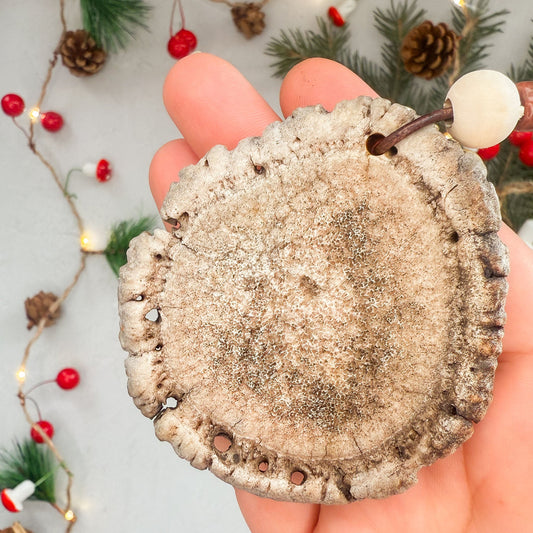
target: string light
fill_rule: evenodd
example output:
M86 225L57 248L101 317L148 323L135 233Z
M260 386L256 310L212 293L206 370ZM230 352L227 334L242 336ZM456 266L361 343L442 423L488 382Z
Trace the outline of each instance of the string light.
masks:
M39 119L40 115L40 109L37 107L35 107L31 109L28 114L29 114L30 120L34 123Z
M90 251L91 247L91 239L88 233L83 233L80 238L80 245L82 250L85 251Z
M464 11L469 7L471 7L471 1L463 0L451 0L451 3L460 8Z
M70 522L74 522L76 520L76 516L74 512L70 509L66 511L64 515L65 520L66 520Z
M26 371L24 367L20 367L16 373L16 377L17 379L20 383L24 383L26 378Z

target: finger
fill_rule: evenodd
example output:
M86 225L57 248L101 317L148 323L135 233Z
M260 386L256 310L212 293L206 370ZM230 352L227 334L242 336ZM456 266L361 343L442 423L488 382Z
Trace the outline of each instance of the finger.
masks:
M360 78L350 70L337 62L321 58L313 58L300 63L289 72L283 82L280 93L280 104L284 116L289 116L296 108L320 104L330 111L334 108L337 103L343 100L352 99L362 95L377 97L377 93Z
M241 490L236 490L237 499L243 515L252 533L310 533L313 531L318 519L319 509L319 505L281 502L259 497Z
M237 69L227 62L210 54L197 53L178 61L169 73L164 84L163 97L168 112L192 150L200 157L216 144L223 144L229 149L234 148L238 142L245 137L261 135L266 126L279 118L267 103Z
M533 312L533 252L522 240L518 235L504 224L499 234L509 249L510 259L509 289L506 306L507 320L503 342L504 349L503 360L508 359L520 354L533 352L532 318Z
M150 189L159 210L172 182L176 182L179 178L178 174L181 168L197 162L198 158L189 146L183 139L169 141L162 147L158 151L152 160L149 171L149 177Z

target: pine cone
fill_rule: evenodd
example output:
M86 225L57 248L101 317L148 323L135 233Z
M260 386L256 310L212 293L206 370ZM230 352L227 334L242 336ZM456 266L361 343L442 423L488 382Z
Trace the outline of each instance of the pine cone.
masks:
M265 14L262 10L264 2L259 3L239 3L233 4L231 11L235 25L248 39L261 33L265 26L264 17L265 19Z
M33 297L25 299L25 307L26 315L29 321L26 328L30 329L34 326L37 326L42 318L48 315L51 305L59 299L52 293L45 293L41 291ZM57 308L52 314L48 316L45 325L47 327L53 325L60 316L60 308Z
M450 66L454 60L457 52L459 36L444 23L440 23L434 26L431 21L425 21L407 34L402 44L400 51L401 58L407 71L417 76L430 80L443 74Z
M62 57L63 64L67 67L73 75L80 77L90 76L98 72L103 66L107 55L105 51L97 46L95 41L86 30L81 29L74 31L67 31L60 47L60 53Z

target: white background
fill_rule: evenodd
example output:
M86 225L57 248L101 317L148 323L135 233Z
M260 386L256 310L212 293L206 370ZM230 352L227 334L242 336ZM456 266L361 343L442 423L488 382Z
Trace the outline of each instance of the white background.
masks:
M80 533L111 532L219 532L244 533L248 530L237 508L232 489L207 472L198 472L176 456L168 444L156 440L151 422L139 413L127 395L122 352L117 337L116 279L102 257L89 257L86 270L64 307L62 318L54 328L48 328L33 350L28 367L28 384L53 377L63 366L75 366L82 374L80 387L67 393L52 385L35 392L44 416L56 426L55 442L75 474L73 506L80 519L74 530ZM42 109L59 111L65 118L65 127L55 135L38 128L36 139L39 147L63 176L69 169L106 156L116 171L111 181L103 185L81 175L73 176L71 190L78 195L77 205L97 247L104 247L108 228L115 222L141 214L156 214L147 183L149 161L158 147L178 134L164 111L160 91L164 78L173 61L166 52L171 1L153 0L148 32L140 31L126 51L110 56L104 70L93 78L76 79L62 65L56 68ZM0 228L1 246L0 347L0 446L9 446L13 439L27 436L28 429L17 402L15 373L30 335L27 331L23 305L25 298L43 290L60 294L72 278L78 264L78 236L74 220L48 172L30 152L21 134L4 115L0 116ZM200 50L217 54L233 62L260 91L277 111L278 80L271 77L270 58L262 53L269 38L284 28L315 28L315 17L324 14L331 2L320 0L273 0L266 5L267 27L264 34L248 42L233 26L228 6L204 0L183 0L188 26L198 37ZM57 0L0 0L0 96L12 91L21 95L29 106L37 100L48 62L61 31ZM512 10L503 35L495 37L493 52L487 66L505 71L511 62L523 61L532 30L533 4L530 0L499 1L499 6ZM388 0L362 0L352 17L352 46L370 58L378 58L380 42L372 25L371 10L376 6L388 7ZM45 503L29 503L18 519L37 533L64 532L64 520ZM419 1L433 22L448 21L451 4L444 0ZM66 1L68 29L81 27L78 1ZM14 517L0 508L0 529L11 524ZM58 490L59 504L64 491Z

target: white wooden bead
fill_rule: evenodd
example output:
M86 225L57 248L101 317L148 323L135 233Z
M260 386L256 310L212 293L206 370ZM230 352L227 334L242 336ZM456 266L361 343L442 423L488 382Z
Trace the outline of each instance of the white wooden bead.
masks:
M452 125L448 129L449 133L458 141L468 148L484 148L496 145L507 137L513 130L524 112L517 87L509 78L500 72L489 70L479 70L467 74L458 79L451 87L446 97L453 110L454 117Z

